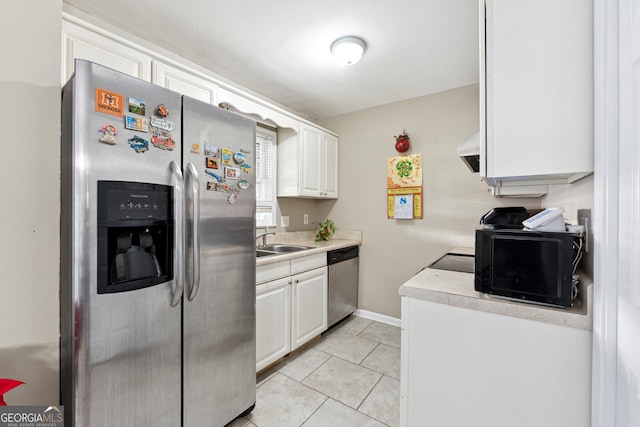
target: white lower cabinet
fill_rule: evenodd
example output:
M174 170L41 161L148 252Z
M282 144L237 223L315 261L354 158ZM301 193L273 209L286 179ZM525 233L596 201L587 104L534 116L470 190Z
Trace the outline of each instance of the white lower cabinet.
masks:
M402 300L400 425L404 427L420 426L535 427L584 427L590 425L591 405L591 363L592 331L433 302L404 296Z
M260 266L257 270L259 282L266 277L272 278L278 271L285 276L259 284L256 289L256 371L261 370L317 336L327 329L328 273L326 265L318 266L318 263L326 264L326 254L323 253L283 262ZM285 274L283 267L285 263L288 267Z
M257 372L290 352L291 308L291 279L287 277L259 285L256 290L256 369Z
M296 275L292 277L292 307L291 344L293 350L307 342L327 329L328 272L326 267L320 268Z

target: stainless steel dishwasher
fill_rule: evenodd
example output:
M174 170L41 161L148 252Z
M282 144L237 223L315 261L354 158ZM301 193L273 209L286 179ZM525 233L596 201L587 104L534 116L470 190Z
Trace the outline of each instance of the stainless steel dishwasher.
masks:
M328 277L328 328L355 311L357 307L358 293L359 257L358 246L350 247L338 249L327 252Z

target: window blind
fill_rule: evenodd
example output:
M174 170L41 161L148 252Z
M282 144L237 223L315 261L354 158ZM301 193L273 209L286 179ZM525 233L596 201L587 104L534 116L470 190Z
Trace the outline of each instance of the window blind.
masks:
M272 225L275 223L273 211L275 206L274 200L275 190L274 186L275 160L275 146L276 142L273 136L259 129L256 132L256 221L257 226Z

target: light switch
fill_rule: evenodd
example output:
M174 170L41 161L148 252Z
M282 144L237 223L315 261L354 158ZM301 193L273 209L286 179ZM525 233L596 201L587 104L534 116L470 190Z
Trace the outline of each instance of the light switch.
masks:
M283 227L289 227L289 216L281 216L281 222L280 226Z

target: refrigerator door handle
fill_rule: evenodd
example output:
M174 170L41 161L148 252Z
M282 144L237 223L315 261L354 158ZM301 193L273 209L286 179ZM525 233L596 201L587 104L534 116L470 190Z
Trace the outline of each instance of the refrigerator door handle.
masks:
M190 176L193 219L192 235L193 247L193 262L192 266L193 270L191 276L193 279L188 296L188 301L193 301L196 296L199 289L200 279L200 254L199 233L200 211L200 192L199 177L196 168L192 163L187 163L187 170Z
M177 306L183 294L183 265L184 239L183 232L184 222L183 207L184 203L183 196L183 177L180 167L177 162L171 160L170 167L172 178L172 184L174 188L174 246L175 248L173 257L174 271L174 276L171 301L170 303L171 307Z

